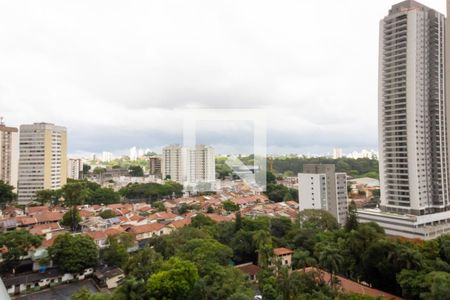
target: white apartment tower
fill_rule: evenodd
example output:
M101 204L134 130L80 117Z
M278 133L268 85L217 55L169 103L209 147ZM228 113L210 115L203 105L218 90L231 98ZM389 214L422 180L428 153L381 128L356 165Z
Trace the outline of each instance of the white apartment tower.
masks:
M81 159L73 158L69 158L67 164L67 178L73 179L77 180L82 179L83 169L83 164Z
M445 79L444 58L445 18L442 14L415 1L409 0L392 6L388 14L380 23L379 68L379 148L381 196L381 210L402 214L422 215L444 211L450 209L449 194L449 186L447 120L447 103L445 99Z
M183 147L179 145L171 145L164 148L162 153L161 166L162 178L164 179L169 178L174 181L181 183L185 183L214 182L215 180L215 153L212 147L204 145L197 145L191 148Z
M186 168L185 164L186 156L186 152L184 148L179 145L169 145L171 146L164 147L162 152L161 165L162 179L169 179L181 183L184 181L184 169Z
M329 212L335 217L339 224L343 224L346 222L348 210L347 187L347 175L344 173L335 173L335 165L329 164L305 164L303 168L303 173L298 174L299 182L299 201L300 211L307 209L321 209Z
M9 127L5 126L2 120L0 120L0 180L4 182L17 188L18 176L18 166L19 148L19 144L18 129L13 127Z
M47 123L35 123L31 125L20 125L20 145L19 168L18 199L19 203L24 204L28 203L33 200L37 191L45 189L59 189L66 183L67 173L67 139L66 128Z

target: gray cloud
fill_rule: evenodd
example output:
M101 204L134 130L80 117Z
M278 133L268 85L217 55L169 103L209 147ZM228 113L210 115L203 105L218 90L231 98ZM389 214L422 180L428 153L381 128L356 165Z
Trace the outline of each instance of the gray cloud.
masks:
M378 23L394 2L386 0L376 1L347 0L341 1L277 1L235 0L223 2L206 0L180 1L73 1L39 1L2 1L0 17L0 112L11 126L42 120L68 126L71 152L108 150L117 151L135 145L152 148L175 142L181 142L182 126L182 109L190 107L225 108L259 108L268 111L268 136L269 152L328 152L335 146L347 149L376 148L376 135L378 35ZM252 136L248 128L229 128L222 126L208 126L200 134L201 142L215 144L220 152L246 152ZM444 12L445 3L428 0L423 3Z

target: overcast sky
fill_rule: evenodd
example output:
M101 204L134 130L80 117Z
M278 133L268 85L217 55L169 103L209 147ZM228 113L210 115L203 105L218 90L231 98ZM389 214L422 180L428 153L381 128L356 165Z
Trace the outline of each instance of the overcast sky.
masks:
M340 0L245 1L182 0L136 1L3 1L0 6L0 115L4 116L7 125L17 126L21 124L44 121L66 126L69 134L69 149L71 153L80 153L108 151L119 152L132 146L159 150L163 145L182 142L182 117L184 108L250 108L266 110L268 118L268 153L331 153L333 147L341 147L346 151L377 148L377 89L378 23L396 1ZM247 152L252 142L252 126L243 122L203 122L199 134L199 142L215 145L219 153ZM424 0L424 4L444 12L445 0Z

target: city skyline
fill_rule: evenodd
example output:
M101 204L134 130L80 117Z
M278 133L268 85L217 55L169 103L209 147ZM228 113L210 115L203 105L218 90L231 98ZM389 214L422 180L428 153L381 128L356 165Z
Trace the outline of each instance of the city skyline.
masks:
M209 3L196 1L184 4L139 3L124 10L112 1L99 18L97 13L104 5L68 7L61 3L24 12L14 3L5 4L0 20L10 25L8 31L0 31L0 36L5 42L0 48L2 68L1 75L0 110L7 124L17 127L21 124L43 121L67 126L69 137L69 153L119 151L126 149L131 145L154 148L181 142L182 130L180 111L187 107L253 107L265 109L270 113L268 133L268 153L327 153L334 147L342 148L344 152L377 148L376 90L377 64L378 22L392 1L375 1L369 11L359 1L350 1L344 4L329 1L326 11L317 3L286 2L283 6L240 4L240 13ZM214 146L219 153L249 153L233 131L224 133L220 128L205 132L200 142ZM75 30L68 25L81 10L90 12ZM426 5L444 13L444 2L423 1ZM325 23L315 28L308 26L319 13ZM124 22L119 26L113 22L123 13ZM198 10L202 17L195 22L191 18ZM245 126L236 126L242 131L251 135L250 129ZM141 10L152 16L143 20ZM32 25L39 29L39 34L33 35ZM311 14L298 15L301 11L315 11ZM245 12L250 11L254 14L250 21ZM192 21L185 29L186 18ZM127 18L136 13L135 21ZM158 14L167 16L162 21ZM229 8L239 4L231 2Z

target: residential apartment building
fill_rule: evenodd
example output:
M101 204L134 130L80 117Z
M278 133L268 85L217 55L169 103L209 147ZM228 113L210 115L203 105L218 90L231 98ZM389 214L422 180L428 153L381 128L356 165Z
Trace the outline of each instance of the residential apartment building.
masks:
M185 164L186 158L186 149L179 145L169 145L171 146L164 147L162 151L161 167L162 177L164 179L169 179L181 183L185 181L184 174L186 166Z
M186 174L187 176L186 181L191 183L202 182L215 182L215 153L213 148L209 146L203 145L196 145L195 147L187 149L187 163Z
M5 126L2 120L0 120L0 180L13 186L17 189L18 175L18 168L19 146L19 140L18 129L13 127L9 127Z
M299 201L300 211L307 209L321 209L330 212L337 220L339 224L344 224L346 220L348 211L347 184L346 173L335 173L335 165L329 164L305 164L303 168L303 173L298 174L299 190Z
M378 102L379 120L379 150L381 201L380 210L359 210L358 215L361 222L375 221L385 229L386 233L413 238L430 239L450 230L449 170L448 157L448 104L445 91L445 19L444 15L415 1L409 0L393 5L387 16L380 21L379 70L379 98Z
M66 128L48 123L36 123L29 125L20 125L20 143L18 193L18 203L25 204L33 200L37 191L45 189L57 189L61 187L66 183L67 173L67 137Z
M189 148L183 147L179 145L172 145L164 148L162 156L161 165L162 178L164 179L169 178L180 183L191 184L191 183L208 182L215 182L215 155L214 150L212 147L204 145L196 145L195 147Z
M157 177L161 177L161 158L162 157L154 155L156 156L151 156L148 158L149 162L149 174Z
M83 178L83 164L81 159L76 159L70 158L72 159L68 159L67 166L67 178L78 180Z

